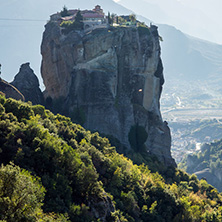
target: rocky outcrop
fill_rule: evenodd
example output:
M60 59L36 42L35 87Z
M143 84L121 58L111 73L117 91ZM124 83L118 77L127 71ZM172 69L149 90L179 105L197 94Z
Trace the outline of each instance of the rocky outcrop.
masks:
M157 156L165 165L176 165L170 154L171 138L168 124L162 120L159 107L159 101L164 81L162 63L160 57L160 52L159 37L156 26L151 26L151 28L139 27L120 27L108 29L97 29L88 33L73 31L66 35L62 34L62 30L57 23L49 22L46 26L41 47L42 59L42 76L46 89L44 93L46 99L54 104L59 104L60 112L63 107L63 113L69 115L72 119L80 122L83 126L92 131L98 131L104 134L116 137L122 144L128 148L139 149L145 146L147 151ZM138 137L143 136L144 144L139 144Z
M12 98L18 100L24 101L25 99L21 92L15 87L7 82L0 78L0 92L2 92L5 96L7 98Z
M96 197L90 199L88 203L92 211L93 215L95 215L95 217L101 221L105 222L107 221L106 219L110 216L110 212L114 212L115 211L115 207L110 197L111 196L108 196L106 192L103 192L101 196L99 197L94 196Z
M30 68L30 64L28 63L26 63L21 65L19 72L15 77L12 83L11 81L11 84L17 88L23 94L25 98L25 101L31 101L33 105L38 104L44 104L44 99L43 94L40 89L39 86L39 81L37 77L34 73L32 69Z

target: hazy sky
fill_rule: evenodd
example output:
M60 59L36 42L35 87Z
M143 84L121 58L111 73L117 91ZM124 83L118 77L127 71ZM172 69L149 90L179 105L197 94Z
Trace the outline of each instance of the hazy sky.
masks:
M141 14L157 23L160 23L172 25L184 32L190 35L210 41L217 43L222 44L222 27L221 23L222 19L222 0L114 0L117 2L133 10L138 14Z

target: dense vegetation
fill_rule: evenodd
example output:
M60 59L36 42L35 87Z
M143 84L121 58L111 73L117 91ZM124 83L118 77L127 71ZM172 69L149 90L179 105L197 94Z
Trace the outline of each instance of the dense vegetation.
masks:
M80 11L78 11L74 20L72 21L64 21L59 25L63 28L62 32L65 34L69 34L68 33L74 30L83 30L84 25L83 20L83 18Z
M218 140L213 142L209 144L206 144L202 146L200 152L188 156L184 158L184 160L180 163L179 167L185 170L190 173L194 173L199 171L201 174L200 175L204 175L207 179L213 186L217 187L218 190L222 191L222 187L221 189L222 184L221 179L220 180L222 173L222 140ZM204 174L204 170L205 172L207 169L207 174L205 175ZM202 174L201 172L202 170L203 172Z
M116 152L115 147L111 147L108 139L100 137L98 133L91 133L80 126L71 122L70 118L53 114L42 106L38 105L33 106L0 96L0 161L2 165L0 172L0 220L11 221L85 221L159 221L222 221L222 197L216 190L204 180L198 181L195 175L190 176L184 172L171 168L165 169L165 179L157 172L153 173L143 164L139 166L134 164L131 160ZM14 215L11 211L16 212L16 220ZM16 211L12 209L16 206Z

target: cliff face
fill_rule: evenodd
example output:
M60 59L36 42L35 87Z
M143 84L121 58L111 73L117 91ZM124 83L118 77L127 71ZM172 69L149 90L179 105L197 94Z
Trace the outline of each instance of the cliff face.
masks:
M42 58L42 75L46 89L45 94L46 100L51 97L54 103L60 101L60 108L63 108L63 113L70 115L74 120L78 120L88 129L94 131L98 131L115 137L128 148L140 149L142 145L145 146L147 151L157 156L159 160L168 165L175 165L175 161L171 158L170 149L171 142L170 131L166 122L163 122L161 116L159 108L159 101L164 80L162 71L163 71L160 55L159 36L158 37L157 27L153 26L149 29L141 27L139 28L131 27L125 28L121 27L109 29L97 29L92 32L87 33L79 32L71 32L67 35L63 35L59 26L55 23L50 22L46 25L41 48ZM138 142L139 135L143 135L144 143L139 147Z
M37 76L36 76L31 68L29 63L26 63L21 65L19 72L15 77L12 83L11 81L11 84L17 88L23 94L25 98L25 101L31 101L34 105L37 104L44 104L44 101L43 94L40 89L39 86L39 82Z

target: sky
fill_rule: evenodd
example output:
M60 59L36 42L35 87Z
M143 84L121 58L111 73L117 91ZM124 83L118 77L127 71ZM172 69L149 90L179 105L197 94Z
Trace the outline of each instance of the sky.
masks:
M222 19L222 1L220 0L135 0L114 0L122 5L131 9L137 13L135 14L140 14L152 20L156 23L166 24L174 26L184 32L195 37L220 44L222 44L222 27L221 23Z

